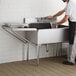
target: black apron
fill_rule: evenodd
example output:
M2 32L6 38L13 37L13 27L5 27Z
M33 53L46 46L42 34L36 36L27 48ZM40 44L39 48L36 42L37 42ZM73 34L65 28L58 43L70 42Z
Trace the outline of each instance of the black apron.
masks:
M69 44L73 44L74 43L74 39L76 28L76 22L73 22L69 21Z

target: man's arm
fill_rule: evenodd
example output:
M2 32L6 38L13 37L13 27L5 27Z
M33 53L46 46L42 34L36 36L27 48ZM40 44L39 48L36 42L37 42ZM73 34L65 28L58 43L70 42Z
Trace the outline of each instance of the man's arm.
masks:
M48 16L48 19L51 19L58 16L62 15L65 11L64 9L58 12L54 15L52 16Z
M69 16L67 15L65 15L61 21L54 23L56 26L60 25L65 22L69 19Z
M54 15L52 16L55 17L62 15L65 11L66 10L62 10L60 11Z

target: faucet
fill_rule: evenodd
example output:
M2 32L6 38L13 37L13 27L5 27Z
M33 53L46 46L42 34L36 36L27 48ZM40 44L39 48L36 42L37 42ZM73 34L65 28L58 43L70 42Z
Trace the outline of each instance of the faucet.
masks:
M24 17L23 20L23 24L27 23L26 22Z

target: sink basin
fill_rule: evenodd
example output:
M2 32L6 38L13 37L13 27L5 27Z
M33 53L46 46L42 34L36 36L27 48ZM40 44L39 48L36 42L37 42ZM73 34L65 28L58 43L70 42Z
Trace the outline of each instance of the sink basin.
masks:
M49 28L47 29L51 28L51 24L49 23L30 23L29 26L29 28L33 28L42 29L46 29Z
M49 23L30 23L29 26L29 28L33 28L42 29L51 29L52 27L53 26ZM64 25L59 25L58 28L62 28L69 27ZM55 28L55 27L54 26L54 28Z

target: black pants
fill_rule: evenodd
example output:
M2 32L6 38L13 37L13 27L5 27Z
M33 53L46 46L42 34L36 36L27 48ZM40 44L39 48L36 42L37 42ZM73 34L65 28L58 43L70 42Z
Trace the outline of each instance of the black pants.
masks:
M76 28L76 22L73 22L69 21L69 44L73 44L74 43L74 39Z

